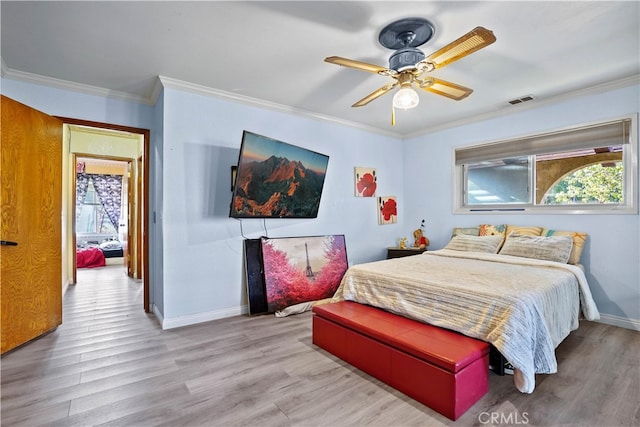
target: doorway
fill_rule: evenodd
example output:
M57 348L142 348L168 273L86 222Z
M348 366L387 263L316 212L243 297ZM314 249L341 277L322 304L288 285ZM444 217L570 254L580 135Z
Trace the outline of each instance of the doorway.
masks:
M130 278L140 279L142 275L138 264L132 261L130 269L127 260L128 252L136 253L141 249L137 243L132 247L133 251L129 251L129 228L135 236L136 227L130 228L129 202L137 205L137 193L131 194L128 189L129 177L132 170L130 164L132 160L82 156L75 155L75 225L76 259L75 282L79 283L78 269L100 268L107 265L120 266L120 270L110 269L113 273L126 273Z
M87 246L102 246L105 264L112 265L120 260L127 276L143 282L143 309L150 313L149 278L148 208L149 204L149 130L66 118L60 118L64 123L65 145L69 157L64 172L67 191L63 209L66 213L67 231L63 245L65 263L71 272L70 283L76 284L79 255L75 251ZM105 212L97 187L102 186L99 182L106 176L113 180L119 176L121 184L119 208ZM83 205L89 195L86 216L94 215L89 222L93 229L78 230L78 226L87 226L87 218L81 218L83 212L78 212L77 207ZM83 174L83 190L79 191L77 177ZM78 206L78 194L83 194ZM100 219L101 225L92 222Z

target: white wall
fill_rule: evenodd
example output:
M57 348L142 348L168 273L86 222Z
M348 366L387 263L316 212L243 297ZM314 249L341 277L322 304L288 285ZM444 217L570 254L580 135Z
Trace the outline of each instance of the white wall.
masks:
M239 313L246 301L243 279L243 240L240 221L228 217L230 200L230 167L237 163L243 129L325 154L330 157L318 218L314 219L242 219L242 228L246 237L257 238L268 232L268 237L345 234L349 263L358 263L386 257L386 247L395 245L397 238L407 234L418 225L403 225L403 201L401 164L402 158L401 142L393 138L382 136L327 122L254 107L165 87L164 92L163 202L159 219L162 225L163 242L164 320L167 327ZM354 166L376 167L378 178L378 195L394 195L398 197L400 218L398 224L379 226L377 222L376 198L354 198Z
M453 214L452 197L453 150L457 147L476 144L605 119L638 112L640 105L640 86L636 85L597 94L583 96L552 105L522 111L506 116L440 131L406 140L403 159L406 220L412 222L427 217L427 235L431 240L430 249L442 248L449 240L453 227L478 225L482 223L499 224L537 225L555 229L587 232L589 236L582 259L594 298L605 322L631 327L640 327L640 222L638 214L614 215L558 215L513 213Z

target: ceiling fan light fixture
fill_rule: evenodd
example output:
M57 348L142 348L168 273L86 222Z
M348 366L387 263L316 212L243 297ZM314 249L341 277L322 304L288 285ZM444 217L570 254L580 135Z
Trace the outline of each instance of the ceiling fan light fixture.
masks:
M361 107L389 92L396 88L392 103L392 113L397 108L408 110L419 105L419 97L413 87L414 82L419 89L458 101L468 97L474 90L454 83L423 75L458 60L491 44L497 40L493 32L483 27L477 27L427 57L418 47L430 39L434 33L433 25L424 18L406 18L391 23L381 30L379 40L383 47L395 50L389 59L389 67L382 66L336 56L326 57L325 62L393 78L395 82L381 87L353 104L352 107Z
M406 110L408 109L415 108L419 103L419 97L415 90L409 86L406 86L399 89L396 93L393 98L393 107L402 109Z

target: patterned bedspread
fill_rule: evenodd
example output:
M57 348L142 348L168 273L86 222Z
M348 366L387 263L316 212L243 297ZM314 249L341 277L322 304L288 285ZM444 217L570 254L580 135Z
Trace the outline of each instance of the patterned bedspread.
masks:
M554 373L558 370L554 350L570 332L578 328L580 310L587 320L597 320L599 315L583 272L578 266L511 256L455 251L442 249L413 256L356 265L348 269L332 301L349 300L378 307L400 315L452 330L492 343L515 368L514 382L521 392L530 393L535 389L535 373Z

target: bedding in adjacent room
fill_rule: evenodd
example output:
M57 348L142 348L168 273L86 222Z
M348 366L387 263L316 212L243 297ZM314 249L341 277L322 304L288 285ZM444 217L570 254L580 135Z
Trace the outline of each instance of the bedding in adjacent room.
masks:
M106 265L105 257L103 252L97 247L85 247L87 248L76 249L76 268L89 268L102 267Z

